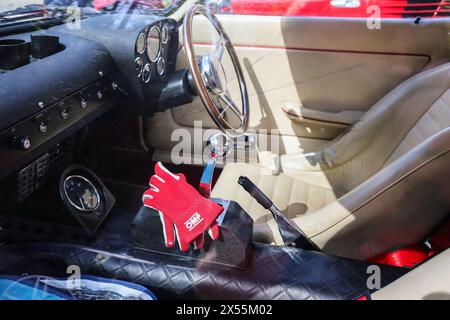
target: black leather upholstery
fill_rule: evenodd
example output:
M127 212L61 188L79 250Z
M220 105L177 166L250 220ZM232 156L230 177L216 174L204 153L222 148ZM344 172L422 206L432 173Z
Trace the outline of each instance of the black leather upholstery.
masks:
M83 274L123 280L142 285L148 288L160 299L293 299L297 300L312 299L354 299L368 293L366 282L369 275L366 271L370 263L336 257L317 252L294 248L253 243L248 264L245 270L224 266L206 261L177 255L138 250L134 250L131 235L131 225L135 214L116 210L95 239L68 240L55 240L53 228L34 222L34 228L50 229L47 237L41 235L41 239L30 238L31 244L25 242L24 234L31 236L29 227L26 232L22 232L18 220L14 220L14 225L0 232L0 240L7 238L20 238L21 244L9 245L0 247L0 274L40 274L50 276L67 276L66 271L69 265L78 265ZM385 266L380 266L382 287L406 273L407 269ZM65 229L64 234L70 234Z
M314 299L354 299L367 293L366 282L368 275L366 271L367 263L332 257L319 253L289 248L255 244L253 258L247 270L223 268L210 264L193 264L186 260L158 254L148 254L140 259L124 254L72 244L36 244L28 245L9 246L0 249L0 273L32 274L52 271L51 275L62 275L70 264L80 266L82 273L124 280L142 285L150 289L158 298L169 299L291 299L299 300ZM383 266L381 270L382 287L405 273L404 269ZM107 245L112 248L122 244L112 241Z

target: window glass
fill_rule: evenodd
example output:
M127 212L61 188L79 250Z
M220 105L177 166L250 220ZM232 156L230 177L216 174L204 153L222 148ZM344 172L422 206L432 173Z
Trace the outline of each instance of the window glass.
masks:
M383 18L398 18L415 17L419 16L424 17L441 17L450 15L450 0L347 0L220 0L211 2L217 6L219 12L223 14L258 15L285 16L312 16L335 17L370 17L376 14Z

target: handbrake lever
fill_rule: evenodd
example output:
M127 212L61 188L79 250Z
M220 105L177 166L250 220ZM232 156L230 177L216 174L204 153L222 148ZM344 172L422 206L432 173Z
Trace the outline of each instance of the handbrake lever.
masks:
M261 190L246 176L240 176L238 182L258 203L271 212L276 222L283 241L286 246L290 246L299 247L304 249L320 251L320 250L299 228L292 220L285 216Z

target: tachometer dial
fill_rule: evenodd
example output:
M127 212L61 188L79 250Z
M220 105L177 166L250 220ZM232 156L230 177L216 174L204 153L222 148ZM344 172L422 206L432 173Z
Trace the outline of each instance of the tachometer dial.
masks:
M150 30L147 37L147 55L148 59L152 62L155 62L158 58L160 54L161 40L161 33L159 28L155 26L153 26Z

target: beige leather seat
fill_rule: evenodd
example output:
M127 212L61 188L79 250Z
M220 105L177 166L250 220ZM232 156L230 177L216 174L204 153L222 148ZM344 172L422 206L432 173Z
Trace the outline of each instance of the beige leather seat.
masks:
M396 247L418 242L449 213L450 202L450 63L421 73L401 84L372 107L364 116L345 133L315 153L283 156L281 160L283 173L272 176L256 165L237 163L226 165L212 192L212 196L237 201L255 220L254 240L282 244L281 237L272 216L237 185L239 175L246 175L265 192L284 213L294 220L313 242L326 252L352 258L363 259Z

